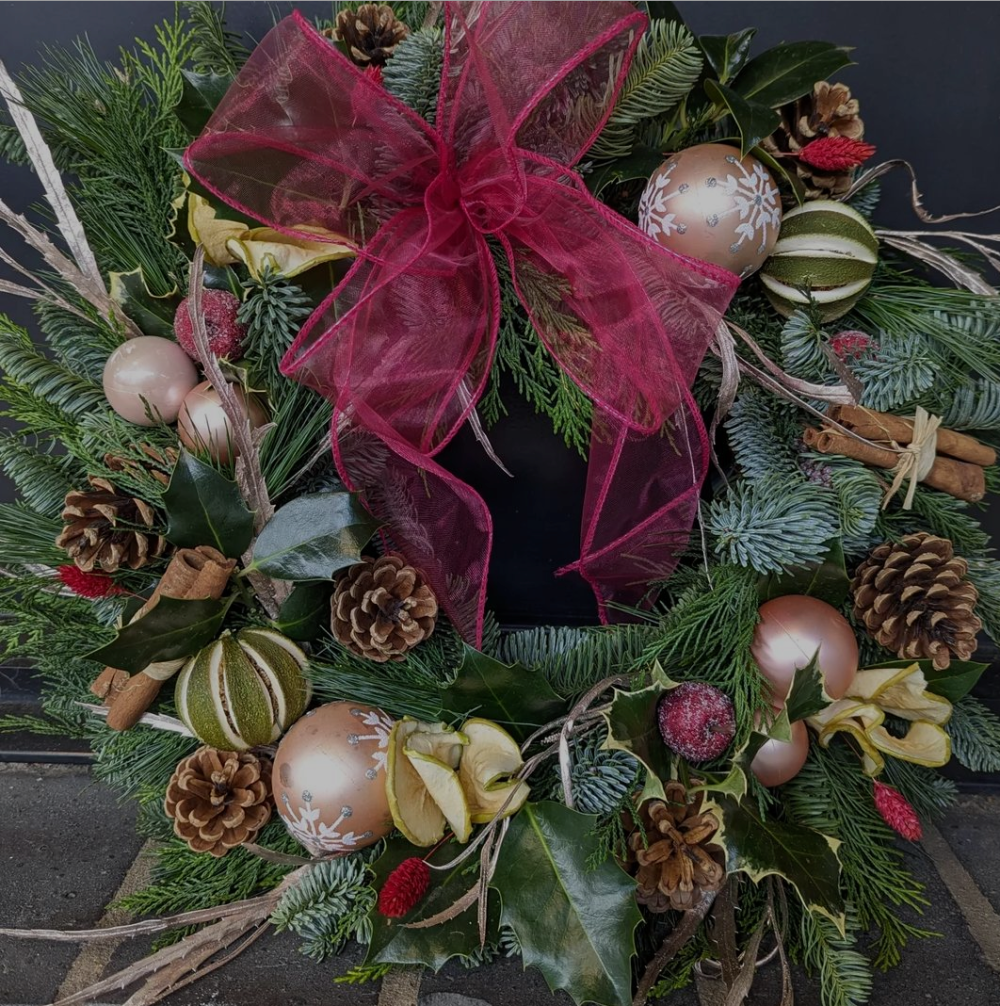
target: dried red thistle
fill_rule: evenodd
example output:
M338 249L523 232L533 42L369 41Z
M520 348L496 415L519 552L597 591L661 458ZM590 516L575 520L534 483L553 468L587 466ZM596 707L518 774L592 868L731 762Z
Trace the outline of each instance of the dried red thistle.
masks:
M108 574L96 572L86 572L73 565L62 565L57 570L60 581L68 588L76 594L85 598L95 600L127 592L123 588L116 584L113 578Z
M922 826L914 808L898 790L886 784L874 781L874 803L884 821L895 831L909 841L919 841L922 836Z
M870 349L877 349L878 347L874 340L866 333L854 330L848 330L837 333L829 339L829 346L841 361L851 358L857 360Z
M837 173L847 171L861 164L875 153L876 147L863 141L843 136L817 138L798 151L798 158L804 163L821 171Z
M379 913L388 918L401 918L410 912L422 899L426 893L430 884L430 868L424 860L412 856L400 863L388 876L379 894L377 906Z

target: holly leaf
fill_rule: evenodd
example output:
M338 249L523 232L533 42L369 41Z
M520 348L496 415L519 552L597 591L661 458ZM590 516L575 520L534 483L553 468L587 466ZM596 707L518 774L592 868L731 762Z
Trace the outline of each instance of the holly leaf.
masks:
M585 178L585 183L592 194L597 198L609 185L638 180L645 181L663 163L664 155L657 150L638 144L629 155L597 166Z
M236 483L226 478L214 468L186 451L182 450L161 503L168 517L166 538L178 547L196 547L200 545L211 545L228 558L238 558L249 548L253 533L253 514L246 506Z
M181 97L174 110L177 117L193 137L199 135L232 83L233 76L213 73L200 73L182 68L183 84Z
M181 298L176 288L162 296L156 296L147 288L140 266L130 272L110 273L110 296L119 304L126 315L137 324L144 334L174 340L173 320Z
M720 83L725 84L738 74L748 59L752 41L758 29L752 27L724 36L699 36L697 40L704 53L709 64L714 71Z
M716 809L721 818L722 828L717 839L725 847L727 855L727 870L745 872L756 884L769 875L778 875L793 885L807 910L820 912L830 918L842 935L845 930L845 907L840 885L839 841L798 824L761 817L756 806L749 800L737 801L723 795L716 802Z
M760 140L769 135L777 128L780 122L780 116L767 105L745 98L729 87L710 79L705 81L705 91L714 104L726 108L736 125L741 137L741 156L745 156Z
M361 552L379 526L358 501L355 495L345 492L326 492L301 496L280 508L261 531L254 546L251 568L274 578L297 581L330 579L339 570L355 564L361 559Z
M475 883L476 872L466 872L468 863L464 862L445 871L431 870L432 885L428 893L410 913L401 919L388 919L373 908L369 916L372 932L365 963L423 965L437 971L452 957L471 958L479 951L478 907L475 903L452 919L424 929L406 928L406 924L430 918L454 905ZM422 852L399 835L387 841L385 852L373 865L374 887L380 890L389 874L404 860ZM496 898L492 898L488 907L487 940L496 941L499 933L500 908ZM456 845L448 844L426 857L430 864L443 864L455 858Z
M660 700L669 689L667 681L657 667L652 685L640 690L629 692L616 690L610 709L605 715L609 727L605 748L626 751L643 764L647 771L647 779L642 798L664 799L663 781L671 778L671 753L662 739L659 729L657 711Z
M298 583L282 605L273 624L278 631L296 641L310 641L316 638L329 622L332 584L321 581Z
M805 667L796 670L784 708L790 723L805 719L816 714L825 708L834 700L825 692L822 670L818 662L819 648Z
M880 662L871 666L881 668L895 667L902 668L918 662L927 682L927 691L947 699L955 704L972 690L989 664L970 661L952 660L948 669L943 671L935 670L930 659L914 660L901 659Z
M556 802L528 803L511 821L492 882L502 899L501 923L513 929L521 946L524 963L539 968L551 990L565 990L576 1003L593 1002L611 1006L629 1006L632 1002L632 958L635 952L634 931L642 920L635 899L635 882L612 860L600 856L599 841L594 833L596 817L575 812ZM597 857L604 860L595 870L591 864Z
M841 539L837 538L826 543L827 549L822 558L805 566L784 571L780 574L770 574L762 578L759 585L760 598L762 603L777 597L796 595L811 596L839 608L848 597L851 579L848 573Z
M87 654L87 658L132 673L138 673L153 663L184 658L192 655L211 642L218 636L233 598L217 600L211 598L187 600L161 596L157 604L145 615L120 629L115 639L98 649Z
M733 88L745 99L772 109L782 106L811 91L817 81L825 80L842 68L852 63L848 49L826 42L814 41L781 44L764 52L747 63L736 79Z
M463 716L476 715L492 720L505 727L521 743L538 728L565 714L569 703L554 691L542 675L517 663L510 665L504 664L466 645L461 666L453 683L442 693L441 701L444 711Z

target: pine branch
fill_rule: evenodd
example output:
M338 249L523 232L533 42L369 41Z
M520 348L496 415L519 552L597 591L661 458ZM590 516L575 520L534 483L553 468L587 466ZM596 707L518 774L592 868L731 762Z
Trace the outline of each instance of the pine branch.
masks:
M756 481L771 475L801 478L800 451L803 424L796 409L759 388L750 386L740 392L724 425L730 446L741 471L749 480Z
M870 1000L873 980L871 965L868 959L856 949L858 923L852 907L848 908L845 936L841 936L832 922L826 917L796 906L794 910L799 916L798 932L799 952L803 965L810 974L819 976L822 1006L862 1006Z
M339 952L347 940L352 938L365 945L369 941L371 932L368 917L375 904L376 895L370 884L367 865L373 858L371 851L318 863L296 884L283 895L269 921L280 931L290 929L305 940L299 951L315 961L321 961Z
M583 813L602 816L617 815L629 804L639 778L639 763L625 752L618 750L601 750L606 738L606 731L600 730L591 734L571 748L571 790L575 809ZM545 798L563 802L564 794L557 766L553 766L543 782Z
M1000 772L1000 718L973 696L965 696L954 705L952 718L945 727L952 743L952 754L964 767L976 772Z
M875 526L876 533L884 540L895 540L906 534L929 530L933 533L951 540L957 552L966 557L980 555L988 549L989 537L975 516L971 513L969 504L932 489L919 486L914 496L912 511L891 509L880 514Z
M954 390L949 406L943 415L943 426L948 429L959 430L988 431L994 432L1000 430L1000 382L987 379L975 379L964 383Z
M832 493L804 479L796 484L778 477L768 477L754 483L744 482L732 486L726 497L709 504L706 515L706 528L713 537L715 554L725 555L730 562L753 568L762 573L777 572L796 566L803 566L826 553L828 541L837 535L839 522Z
M888 412L920 403L922 394L932 388L939 374L939 363L935 359L926 340L920 334L914 333L901 337L885 333L879 333L877 349L873 347L865 356L851 365L852 373L865 385L860 404L877 411Z
M235 76L250 54L242 43L240 33L227 29L225 22L225 5L200 0L184 4L190 24L190 61L198 73L213 73L223 76Z
M23 507L18 514L22 522L19 531L13 528L15 540L25 533L30 534L37 527L46 535L55 527L57 535L62 523L54 520L61 510L66 494L78 484L84 475L72 458L38 451L23 439L12 434L0 434L0 467L16 487Z
M785 322L781 331L781 352L784 369L794 376L816 382L826 381L831 368L829 359L824 351L827 335L806 310L797 309Z
M383 69L383 83L389 92L434 126L443 62L443 32L439 27L415 29L397 48L391 59L387 61Z
M655 119L669 112L690 93L701 73L703 62L700 50L689 30L679 21L656 19L651 21L637 48L616 105L603 130L590 151L591 156L601 159L610 159L628 156L632 152L637 126L645 120Z

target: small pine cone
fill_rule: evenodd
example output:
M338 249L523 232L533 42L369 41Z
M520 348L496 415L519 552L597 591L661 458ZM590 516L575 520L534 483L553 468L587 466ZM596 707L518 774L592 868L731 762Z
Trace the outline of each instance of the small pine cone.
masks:
M420 571L408 565L400 555L389 554L380 558L363 557L361 562L349 568L339 579L331 601L332 616L331 625L335 638L352 652L377 662L397 661L403 659L407 651L429 637L434 629L438 608L436 597Z
M788 154L796 155L807 145L817 138L842 137L860 141L864 135L864 124L859 115L859 104L845 85L822 81L815 84L811 92L780 109L781 121L777 130L762 141L762 148L769 153L783 159L783 163L793 163L810 199L840 196L850 188L853 174L851 170L824 171L794 158L787 158Z
M109 471L124 472L134 476L143 471L149 473L156 481L165 486L169 484L170 474L177 462L179 455L177 449L169 448L162 452L148 444L132 445L149 460L142 460L105 453L104 462Z
M699 792L690 802L685 788L680 782L670 782L665 788L666 801L648 800L640 809L640 826L628 838L629 855L637 880L637 901L651 912L660 913L670 910L684 911L696 907L704 894L721 889L726 877L724 850L711 842L719 829L719 821L709 812L702 813L703 793Z
M877 642L903 659L932 658L934 669L948 669L952 657L967 661L977 647L977 636L982 624L973 612L979 595L975 586L967 580L968 565L965 559L955 556L950 540L921 532L878 546L858 568L852 583L855 618L862 622Z
M166 548L166 540L161 536L148 530L154 526L154 511L146 502L118 491L109 480L90 476L91 490L72 491L66 496L62 516L65 525L55 542L58 547L63 548L81 570L89 573L97 567L114 574L122 566L133 569L141 568L153 558L160 556Z
M343 10L338 14L333 32L335 38L345 43L354 62L364 68L370 65L381 66L390 58L398 45L408 34L408 27L395 16L390 6L386 4L365 3L360 5L354 10Z
M220 858L231 849L252 839L271 817L271 762L247 752L220 751L210 747L202 747L179 763L169 783L164 804L165 813L174 820L174 833L196 852L205 852Z

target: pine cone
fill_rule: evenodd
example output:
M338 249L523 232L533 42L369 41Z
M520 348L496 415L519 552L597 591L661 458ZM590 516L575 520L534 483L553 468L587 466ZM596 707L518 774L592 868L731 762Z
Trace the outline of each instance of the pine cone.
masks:
M356 654L378 662L402 660L407 651L431 635L435 625L438 608L436 597L418 569L408 566L401 556L389 554L380 558L363 557L362 561L349 569L339 579L332 598L332 631L339 642Z
M338 14L333 36L347 45L351 58L359 66L384 65L392 55L398 45L408 34L408 27L396 17L388 4L365 3L360 5L354 10L343 10Z
M165 813L174 820L174 833L186 842L192 850L221 857L231 849L252 839L271 817L271 763L248 752L221 751L210 747L202 747L179 763L169 783L164 804Z
M62 516L65 526L56 539L56 545L64 549L80 569L90 573L96 566L109 573L114 573L122 566L137 570L163 553L167 543L161 535L143 530L154 526L154 511L146 502L118 491L109 480L90 476L91 490L72 491L66 496Z
M877 547L859 567L852 583L855 618L862 622L878 643L905 659L931 658L936 670L948 669L952 657L967 661L977 647L977 634L983 624L973 611L979 595L975 586L966 580L969 565L965 559L955 556L950 540L919 532Z
M138 476L142 471L152 476L156 481L165 486L169 484L170 474L177 462L179 455L177 450L169 448L162 452L148 444L132 445L149 459L143 460L106 453L104 456L105 467L114 472L126 472L134 477Z
M797 153L812 140L825 137L844 137L860 141L864 135L864 125L859 115L859 104L845 85L822 81L815 84L812 92L781 108L781 124L773 134L762 141L763 149L774 156ZM805 185L807 197L811 199L843 195L851 186L853 171L824 172L793 158L782 158L784 164L794 163L798 175Z
M665 787L666 801L648 800L640 809L641 830L634 831L629 838L630 857L637 866L637 902L652 912L661 913L671 909L681 911L695 908L704 893L720 890L725 880L725 851L719 846L710 843L720 826L714 814L701 812L703 793L698 793L690 803L685 787L680 782L670 782Z

